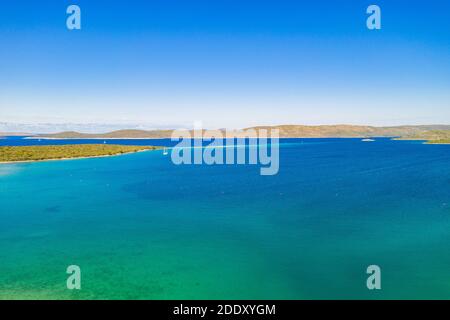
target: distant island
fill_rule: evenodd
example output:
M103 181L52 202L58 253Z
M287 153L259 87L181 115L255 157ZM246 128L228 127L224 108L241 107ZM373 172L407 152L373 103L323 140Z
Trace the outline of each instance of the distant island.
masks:
M2 138L6 136L26 136L30 134L23 132L0 132L0 138Z
M417 134L413 134L405 136L398 138L398 140L425 140L427 144L450 144L450 130L430 130L428 131L422 132Z
M280 125L278 126L259 126L246 128L243 130L254 129L264 129L268 130L273 129L278 129L280 134L280 138L356 138L379 137L399 137L403 139L438 140L450 138L450 125L419 125L415 126L411 125L399 126L382 127L351 125L320 125L316 126L298 125ZM90 134L71 131L52 134L47 134L35 135L36 138L51 139L157 139L170 138L173 130L119 130L113 132L98 134Z
M117 155L142 151L159 149L161 147L149 146L131 146L119 145L97 144L84 144L80 145L62 145L40 146L6 146L0 147L0 163L11 162L25 162L51 160L71 159L80 158L100 157Z
M269 130L274 129L278 129L280 134L280 138L359 138L382 137L390 137L405 140L425 140L429 143L449 143L450 137L450 125L415 125L393 126L380 127L357 125L319 125L315 126L301 125L280 125L276 126L256 126L243 129L244 130L252 129L256 130L263 129ZM118 130L106 133L83 133L72 131L68 131L51 134L19 134L30 138L43 139L158 139L171 138L172 130ZM13 135L19 135L16 133L2 133L0 136ZM224 132L226 130L220 129Z
M34 135L35 137L42 138L67 139L145 139L159 139L170 138L173 130L153 130L149 131L143 130L118 130L107 133L97 134L80 133L73 131L69 131L53 134L46 134Z

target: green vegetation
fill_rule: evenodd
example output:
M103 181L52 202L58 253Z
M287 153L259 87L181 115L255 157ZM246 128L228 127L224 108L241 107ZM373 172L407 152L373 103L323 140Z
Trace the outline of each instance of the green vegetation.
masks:
M428 144L446 144L450 143L450 130L428 130L430 131L426 131L416 134L402 137L401 140L426 140Z
M437 140L433 140L427 141L427 144L450 144L450 139L441 139Z
M116 155L141 151L158 149L161 147L147 146L131 146L119 145L97 144L83 144L79 145L61 145L39 146L8 146L0 147L0 162L29 161L49 160L58 159L78 158Z

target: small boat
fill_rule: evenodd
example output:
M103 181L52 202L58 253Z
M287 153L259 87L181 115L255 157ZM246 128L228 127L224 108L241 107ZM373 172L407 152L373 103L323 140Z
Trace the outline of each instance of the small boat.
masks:
M376 141L374 139L366 138L361 140L363 142L371 142Z
M163 155L168 155L168 151L167 148L164 147L163 151Z

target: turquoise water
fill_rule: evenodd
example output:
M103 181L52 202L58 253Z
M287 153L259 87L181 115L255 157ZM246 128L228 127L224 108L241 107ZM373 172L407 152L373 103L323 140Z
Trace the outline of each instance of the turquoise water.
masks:
M257 166L175 166L160 150L107 158L0 165L0 298L106 299L311 299L450 298L450 146L381 139L371 143L363 143L358 139L293 139L281 141L279 175L261 177ZM372 264L380 265L382 273L382 291L369 291L366 287L366 267ZM79 292L66 289L66 268L74 263L82 269L82 288ZM168 141L128 140L127 144L164 144ZM4 144L28 144L37 142L13 139L0 142Z

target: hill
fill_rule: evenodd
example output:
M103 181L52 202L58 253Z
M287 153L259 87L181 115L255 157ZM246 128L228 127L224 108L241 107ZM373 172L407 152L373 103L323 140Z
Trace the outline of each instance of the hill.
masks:
M352 137L401 137L406 138L417 137L421 137L430 131L441 131L450 130L450 125L402 126L382 127L347 125L321 125L317 126L295 125L281 125L279 126L258 126L245 129L279 129L281 138L309 138ZM150 139L159 138L170 138L173 130L154 130L150 131L140 130L120 130L102 134L88 134L75 132L71 131L54 134L39 135L39 137L46 138L66 139L75 138L81 138L86 139L93 138L97 139L144 138Z
M428 142L426 143L435 144L443 143L447 144L450 143L450 130L430 130L424 132L413 134L407 136L403 136L398 140L425 140Z
M118 130L107 133L101 134L91 134L81 133L73 131L69 131L53 134L37 135L40 137L46 138L65 139L75 139L79 138L84 139L110 139L133 138L145 138L149 139L160 138L167 138L171 136L172 130L154 130L150 131L142 130Z

